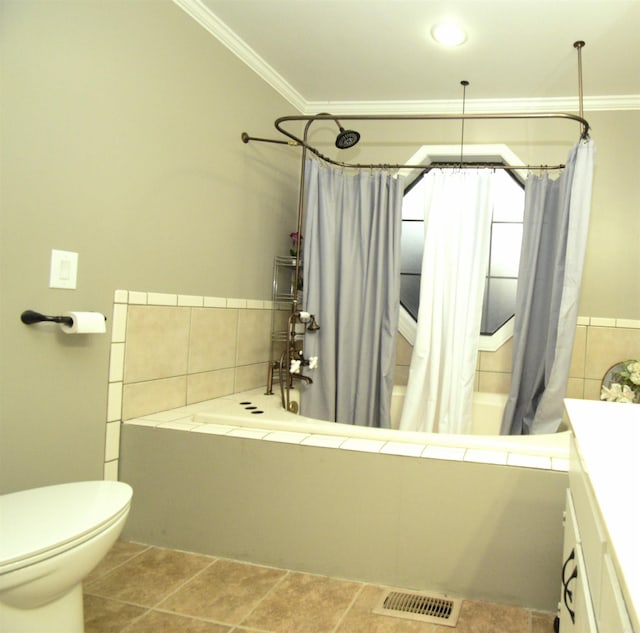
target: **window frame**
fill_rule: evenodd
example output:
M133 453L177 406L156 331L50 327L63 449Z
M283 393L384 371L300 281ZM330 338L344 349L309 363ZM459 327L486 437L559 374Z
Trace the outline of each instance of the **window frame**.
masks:
M450 144L446 145L422 145L406 164L418 164L424 166L419 168L403 168L398 173L409 182L417 178L419 174L433 162L451 161L452 157L460 157L461 150L460 145ZM463 147L462 160L472 158L476 161L484 159L488 162L502 161L508 165L523 166L523 170L516 170L522 181L526 180L526 170L524 162L506 144L470 144ZM514 317L510 317L493 335L478 335L478 351L496 351L513 336L514 326ZM415 345L417 323L401 303L399 317L399 332L411 345Z

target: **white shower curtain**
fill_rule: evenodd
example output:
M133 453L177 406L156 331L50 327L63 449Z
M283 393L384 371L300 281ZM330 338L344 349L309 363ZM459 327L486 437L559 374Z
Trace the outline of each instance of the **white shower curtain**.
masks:
M575 334L580 290L589 223L594 157L594 146L592 140L582 140L570 153L564 171L557 180L551 180L548 175L529 177L526 184L523 238L516 303L511 389L504 413L501 433L506 434L534 434L555 432L561 421Z
M474 384L484 285L488 262L491 213L491 172L487 170L445 170L431 170L418 186L425 186L424 245L417 330L400 428L406 430L448 433L466 433L471 426L471 402Z
M318 356L318 369L309 373L314 383L304 387L300 412L313 418L369 426L389 427L399 310L400 274L400 242L403 181L386 172L374 170L348 172L319 164L317 160L306 160L305 168L304 310L316 315L321 330L306 334L304 345L305 357Z

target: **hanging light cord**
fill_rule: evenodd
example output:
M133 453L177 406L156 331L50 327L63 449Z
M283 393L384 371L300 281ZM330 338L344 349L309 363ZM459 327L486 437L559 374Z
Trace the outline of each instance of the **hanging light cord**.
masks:
M463 80L460 82L463 87L462 112L463 117L461 121L461 132L460 155L460 167L462 170L463 162L464 140L464 133L465 121L464 114L465 116L466 94L466 89L470 82L466 80Z

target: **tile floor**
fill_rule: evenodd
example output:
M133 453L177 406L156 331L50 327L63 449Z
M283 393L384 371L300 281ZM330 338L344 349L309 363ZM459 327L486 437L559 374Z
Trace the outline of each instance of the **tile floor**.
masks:
M469 600L463 601L456 628L371 614L385 587L261 566L213 557L119 541L96 570L84 582L86 633L553 633L553 615L515 607Z

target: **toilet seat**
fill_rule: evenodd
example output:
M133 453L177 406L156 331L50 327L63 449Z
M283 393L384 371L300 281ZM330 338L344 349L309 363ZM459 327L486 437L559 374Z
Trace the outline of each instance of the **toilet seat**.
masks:
M63 484L33 489L0 496L0 575L33 564L61 553L76 546L102 532L128 512L133 491L128 484L114 481L89 481Z

